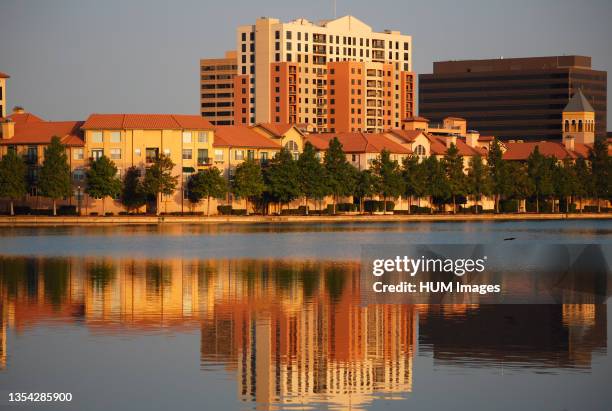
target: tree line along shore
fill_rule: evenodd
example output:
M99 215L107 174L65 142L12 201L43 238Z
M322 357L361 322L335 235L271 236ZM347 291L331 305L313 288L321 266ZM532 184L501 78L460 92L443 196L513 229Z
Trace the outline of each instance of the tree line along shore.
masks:
M466 167L455 145L451 144L442 159L413 155L404 159L401 164L391 158L390 153L383 150L367 170L359 170L349 163L340 142L334 137L321 160L312 144L306 143L297 160L285 148L268 161L247 160L237 166L229 182L214 165L188 176L185 183L186 210L172 215L319 215L392 213L397 214L462 214L534 212L539 213L609 212L612 198L612 162L605 144L599 140L595 142L588 157L562 161L542 155L536 147L525 162L502 160L503 153L499 143L494 141L486 156L473 156ZM143 173L135 167L129 168L122 179L118 177L116 165L106 155L91 161L86 173L84 190L90 197L104 201L109 197L121 203L125 210L121 215L139 215L153 203L156 216L164 214L158 206L162 195L171 195L178 189L180 176L173 174L174 163L162 153ZM56 207L56 201L73 195L70 168L64 146L54 137L45 154L44 160L36 180L37 188L41 195L54 201L49 211L33 210L28 207L15 207L14 203L26 195L31 184L23 158L10 150L0 161L0 198L8 200L7 215L36 214L65 215L84 214L75 206ZM224 198L228 193L244 201L245 208L234 208L231 204L219 205L215 211L210 208L211 198ZM206 202L206 212L192 212L192 207ZM399 202L407 209L398 210ZM297 202L304 205L292 208Z

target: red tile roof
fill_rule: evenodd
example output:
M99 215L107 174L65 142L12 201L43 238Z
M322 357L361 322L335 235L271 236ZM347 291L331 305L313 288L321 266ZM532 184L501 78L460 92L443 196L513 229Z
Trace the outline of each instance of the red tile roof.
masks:
M253 127L259 126L266 130L270 133L277 137L281 137L285 135L290 129L294 127L294 124L290 123L259 123Z
M269 139L246 126L234 125L236 126L217 126L215 132L213 146L218 147L235 147L258 148L280 149L281 147L278 143Z
M49 144L54 136L59 137L62 143L69 146L84 146L83 134L81 130L83 123L82 121L64 121L60 122L39 122L15 123L15 133L12 138L0 140L0 144L4 145Z
M539 142L504 142L506 149L503 155L503 160L518 160L522 161L527 160L530 154L534 151L536 146L537 146L541 154L548 157L552 156L560 160L567 158L572 158L585 157L589 155L590 146L578 143L576 143L573 151L568 150L561 142L545 141L541 141Z
M211 123L200 116L196 115L153 114L91 114L83 125L83 129L152 129L156 130L169 129L205 129L210 130L214 129Z
M23 113L13 113L6 117L16 123L40 122L44 121L45 120L33 114L25 112L21 112Z
M407 130L397 129L393 129L389 131L389 132L407 143L411 143L412 142L420 135L424 135L423 131L417 130Z
M430 140L431 146L431 153L435 155L445 155L448 148L447 145L447 141L450 137L428 134L427 133L426 137ZM461 138L456 138L456 146L460 155L465 156L486 155L486 150L479 148L471 147Z
M379 153L385 149L394 154L411 154L410 150L391 140L383 134L375 133L362 133L354 132L352 133L338 133L310 134L306 136L306 141L310 141L313 146L319 150L327 150L330 141L336 136L343 147L344 153Z
M9 75L2 72L0 72L0 78L10 78L10 76Z

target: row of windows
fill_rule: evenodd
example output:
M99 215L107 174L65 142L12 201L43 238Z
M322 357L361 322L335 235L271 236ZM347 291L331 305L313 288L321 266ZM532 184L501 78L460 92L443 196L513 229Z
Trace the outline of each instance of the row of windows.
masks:
M103 131L92 131L90 134L91 142L94 143L103 143ZM197 141L200 143L208 143L209 131L198 131L197 134ZM117 131L110 131L110 143L120 143L122 140L121 136L121 132ZM182 131L182 139L183 143L192 143L192 136L197 132L186 131Z
M575 120L570 121L565 119L564 130L566 132L594 132L594 121L590 120L586 120L584 124L582 120L578 120L578 122Z
M567 102L568 96L567 92L560 94L551 94L529 95L522 94L518 95L500 95L493 96L489 95L481 96L470 96L448 97L441 97L429 98L423 97L419 100L423 103L432 103L455 102L461 102L496 101L506 101L515 100L519 101L532 100L541 100L548 101L554 99L561 99Z
M234 71L238 68L237 67L236 65L203 65L205 66L201 66L201 71L205 72L206 71Z
M531 80L556 80L561 79L569 81L569 73L556 73L534 74L512 75L499 74L481 75L476 74L470 75L466 75L462 74L457 76L447 77L440 77L435 74L425 74L419 75L419 84L423 85L441 83L451 83L480 82L490 81L493 82L516 81Z

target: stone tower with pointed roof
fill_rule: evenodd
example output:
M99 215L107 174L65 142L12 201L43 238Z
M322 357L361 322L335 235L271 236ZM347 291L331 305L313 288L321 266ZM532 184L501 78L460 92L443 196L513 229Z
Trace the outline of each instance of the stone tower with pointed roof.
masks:
M571 144L572 140L578 143L587 144L593 144L595 136L595 110L584 95L581 90L577 90L571 98L562 113L562 124L563 130L562 134L564 144Z

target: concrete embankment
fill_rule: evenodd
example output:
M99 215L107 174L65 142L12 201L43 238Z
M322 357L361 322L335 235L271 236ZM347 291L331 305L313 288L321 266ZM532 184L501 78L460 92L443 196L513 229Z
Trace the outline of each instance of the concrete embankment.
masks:
M0 226L57 226L64 225L68 226L89 225L131 225L187 223L192 224L251 224L274 223L342 223L353 222L358 223L381 222L434 222L499 221L556 220L571 220L592 219L605 220L612 219L612 213L557 214L494 214L428 215L424 214L406 215L347 215L325 216L213 216L209 217L195 216L112 216L105 217L83 216L59 216L55 217L45 216L0 216Z

